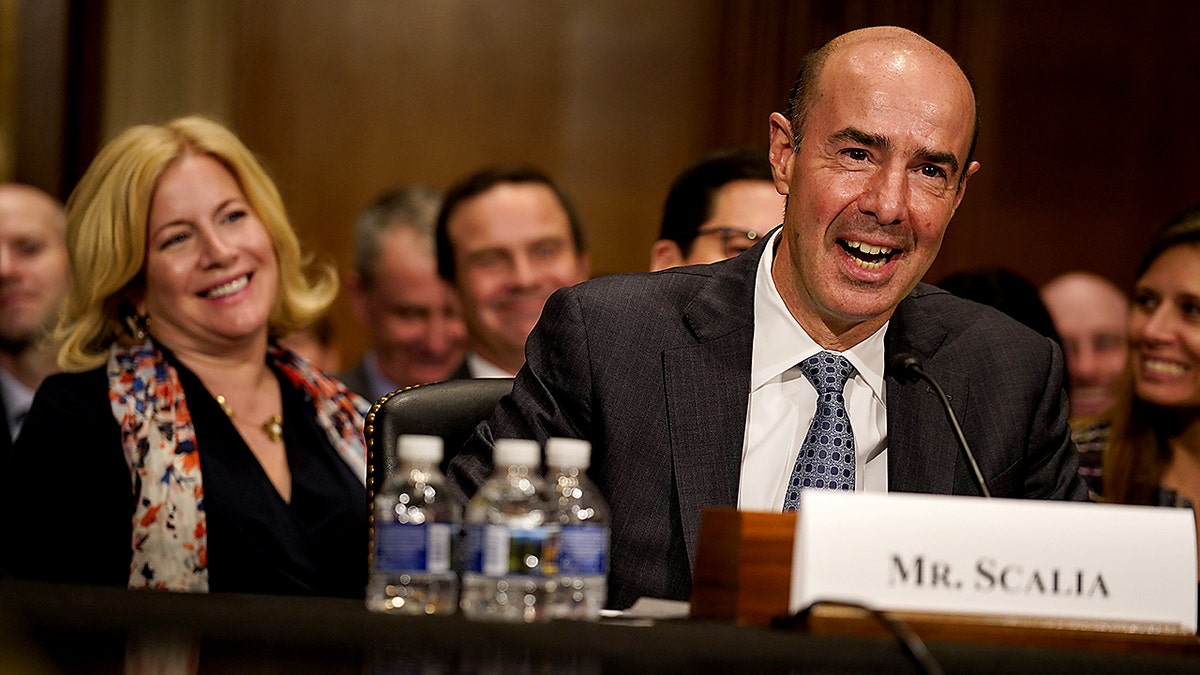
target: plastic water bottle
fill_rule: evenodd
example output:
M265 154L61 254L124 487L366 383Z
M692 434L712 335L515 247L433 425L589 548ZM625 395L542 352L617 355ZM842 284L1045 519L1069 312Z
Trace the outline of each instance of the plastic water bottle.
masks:
M590 443L580 439L550 438L546 446L549 483L556 499L552 514L561 526L559 545L557 589L553 599L551 613L554 618L597 620L606 600L611 517L607 503L586 473L590 460Z
M452 545L460 530L461 509L445 488L439 465L443 452L442 439L434 436L402 435L397 441L398 467L374 501L374 564L366 595L367 608L377 611L410 614L449 614L455 611L458 598L458 583L452 560Z
M497 439L494 450L495 474L482 485L467 507L464 520L466 532L462 594L460 605L465 616L472 619L521 622L549 620L548 606L555 584L559 525L550 518L550 495L545 482L538 474L541 450L533 440Z

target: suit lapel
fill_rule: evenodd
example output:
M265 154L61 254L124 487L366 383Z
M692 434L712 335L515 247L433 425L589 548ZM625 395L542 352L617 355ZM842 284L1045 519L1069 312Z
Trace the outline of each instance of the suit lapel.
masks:
M747 254L713 266L714 274L686 308L683 315L696 342L663 352L664 379L675 488L689 559L695 560L701 511L708 506L736 506L749 390L753 342L754 288L758 264L769 236ZM953 494L960 453L936 393L925 382L901 383L889 375L886 379L887 393L889 491ZM939 364L938 354L947 334L937 315L924 309L914 298L941 291L921 284L898 306L885 339L886 356L905 351L919 356L944 389L958 418L965 417L969 381L964 373Z
M684 310L684 318L696 342L663 352L663 370L675 487L689 559L695 559L701 512L706 506L736 506L749 390L753 332L754 288L757 268L767 236L762 244L735 259L713 265L713 276Z
M960 451L945 412L935 391L924 381L902 383L889 374L886 378L888 439L888 491L945 494L954 494L956 470L960 462ZM891 320L885 342L886 359L898 353L909 353L918 356L926 369L941 385L959 419L964 420L969 382L964 373L939 364L938 354L946 337L946 331L936 315L926 310L914 299L938 290L920 284L898 307Z

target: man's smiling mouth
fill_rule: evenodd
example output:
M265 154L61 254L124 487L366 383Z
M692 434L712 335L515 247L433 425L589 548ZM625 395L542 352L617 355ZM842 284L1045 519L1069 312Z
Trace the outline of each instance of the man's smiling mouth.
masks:
M839 239L837 243L850 257L858 266L868 270L878 269L891 260L900 251L892 248L877 246L862 242Z

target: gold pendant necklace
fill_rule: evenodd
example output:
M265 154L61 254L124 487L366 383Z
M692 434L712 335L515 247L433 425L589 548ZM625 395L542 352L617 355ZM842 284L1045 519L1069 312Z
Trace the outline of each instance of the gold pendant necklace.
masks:
M282 438L283 433L282 418L280 414L274 414L259 426L272 442L279 442ZM226 415L231 420L235 420L235 411L228 403L223 395L216 395L216 401Z

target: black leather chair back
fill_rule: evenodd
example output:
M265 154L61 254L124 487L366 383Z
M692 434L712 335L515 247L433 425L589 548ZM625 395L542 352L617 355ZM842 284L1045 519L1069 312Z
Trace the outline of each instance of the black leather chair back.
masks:
M512 390L512 378L487 378L454 380L411 387L393 392L379 399L367 415L364 429L368 454L367 481L368 501L372 502L375 494L396 468L395 444L401 434L425 434L443 437L445 451L441 467L444 474L452 458L471 435L478 424L488 419L499 400Z

